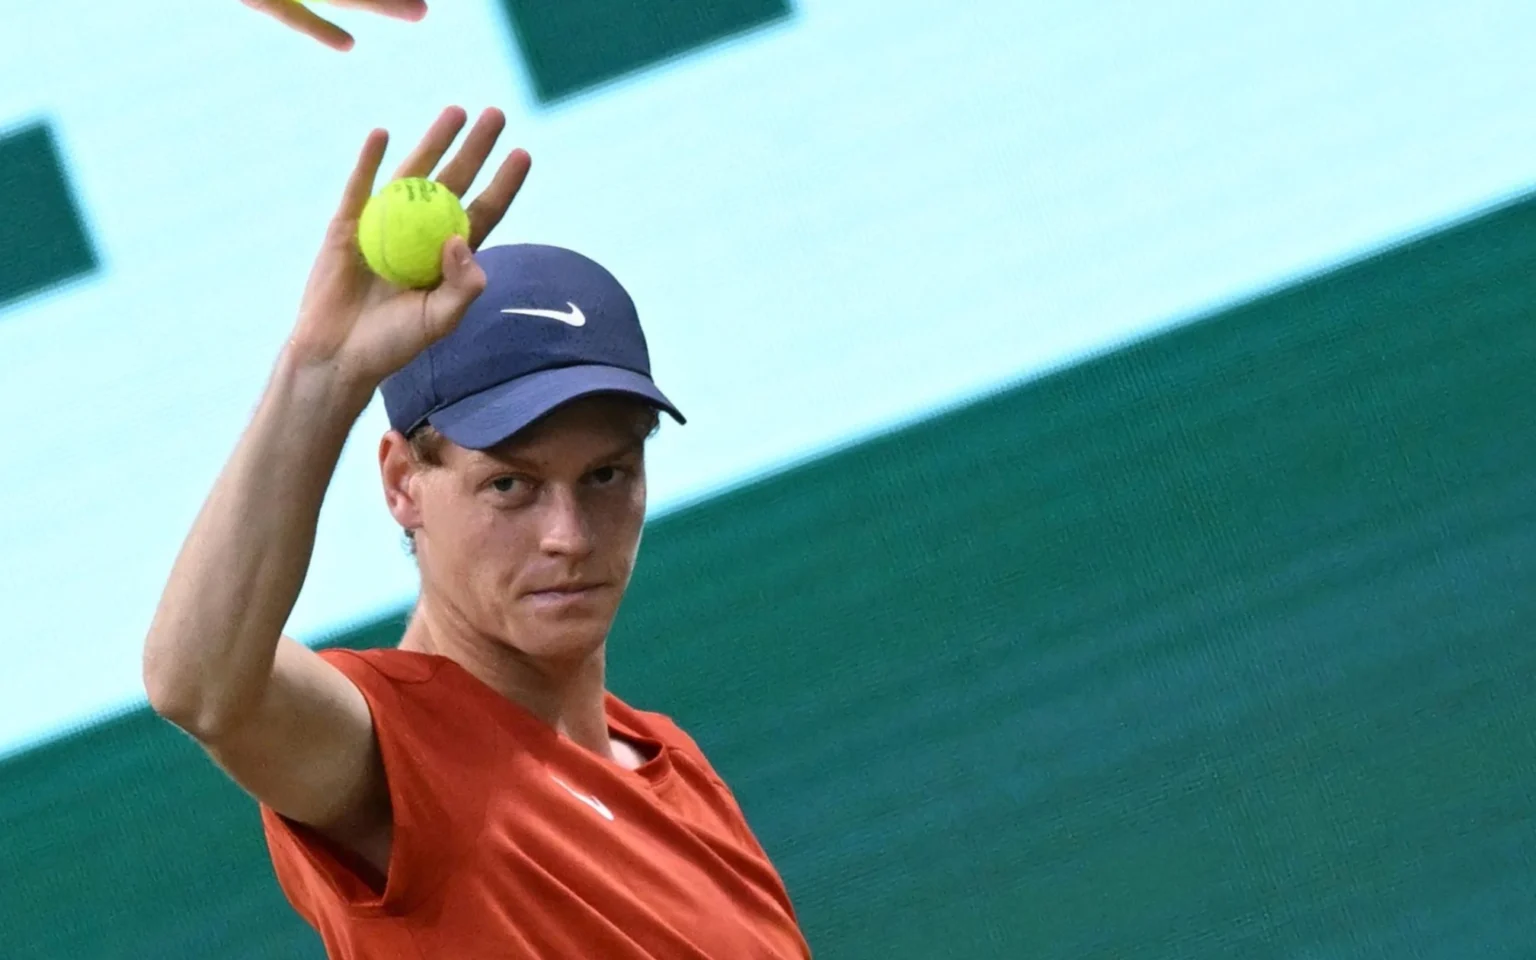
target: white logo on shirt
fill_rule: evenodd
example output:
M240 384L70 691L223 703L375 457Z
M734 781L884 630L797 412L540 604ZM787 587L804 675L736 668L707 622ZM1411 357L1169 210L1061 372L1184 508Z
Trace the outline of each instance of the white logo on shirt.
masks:
M552 779L558 783L579 800L591 807L604 817L612 822L615 818L611 811L600 801L593 797L580 793L560 778L551 774Z

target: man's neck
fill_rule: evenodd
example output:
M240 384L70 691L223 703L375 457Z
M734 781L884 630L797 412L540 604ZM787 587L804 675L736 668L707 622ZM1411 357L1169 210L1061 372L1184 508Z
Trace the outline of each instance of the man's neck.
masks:
M400 643L399 649L447 657L506 699L513 701L573 742L608 759L615 759L605 711L605 646L600 646L579 660L552 662L529 657L508 643L444 622L422 601L413 614Z

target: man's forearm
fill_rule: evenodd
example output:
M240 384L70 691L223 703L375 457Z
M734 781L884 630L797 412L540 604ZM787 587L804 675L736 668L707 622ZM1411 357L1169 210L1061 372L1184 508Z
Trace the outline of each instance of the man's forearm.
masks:
M151 704L161 714L201 739L213 738L258 701L271 674L275 649L308 570L321 503L350 429L371 395L374 384L351 381L330 368L302 363L289 353L281 357L255 414L198 515L174 566L144 646L144 680Z

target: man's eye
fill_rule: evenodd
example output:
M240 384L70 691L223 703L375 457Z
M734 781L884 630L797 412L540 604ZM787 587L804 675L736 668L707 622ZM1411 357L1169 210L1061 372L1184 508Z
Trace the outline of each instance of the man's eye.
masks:
M491 483L492 488L500 492L506 493L511 492L517 488L518 482L518 478L509 476L495 478Z
M622 469L614 466L603 466L591 472L590 477L595 484L601 486L609 485L619 479L622 473Z

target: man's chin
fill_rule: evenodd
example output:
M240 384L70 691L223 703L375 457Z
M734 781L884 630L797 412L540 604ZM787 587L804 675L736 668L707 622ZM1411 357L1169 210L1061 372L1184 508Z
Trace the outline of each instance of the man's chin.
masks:
M519 649L527 655L541 659L581 659L590 654L604 643L611 625L611 617L604 612L592 611L563 611L556 613L546 610L533 612L521 610L510 633Z

